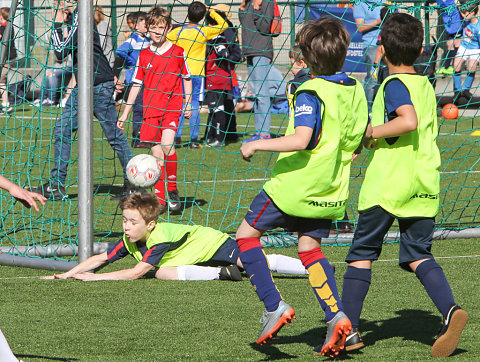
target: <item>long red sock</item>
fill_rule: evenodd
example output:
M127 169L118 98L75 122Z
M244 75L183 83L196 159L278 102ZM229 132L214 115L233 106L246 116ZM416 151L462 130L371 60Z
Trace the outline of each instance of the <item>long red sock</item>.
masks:
M162 175L159 180L155 185L154 187L155 193L158 198L161 205L166 205L165 190L165 183L164 172L162 172Z
M174 153L170 155L165 157L165 169L167 177L167 190L170 191L176 190L177 188L176 182L177 178L177 157L176 153Z

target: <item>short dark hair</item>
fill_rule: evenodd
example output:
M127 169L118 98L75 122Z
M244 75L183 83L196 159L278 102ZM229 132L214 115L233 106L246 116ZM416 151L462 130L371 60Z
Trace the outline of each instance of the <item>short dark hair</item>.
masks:
M471 0L459 0L458 3L458 8L460 13L468 12L466 13L474 12L476 15L478 12L479 3L478 0L475 1Z
M403 65L412 66L421 53L424 33L421 21L410 15L405 13L396 13L388 15L380 33L381 41L384 48L386 57L391 64L396 65Z
M156 221L161 213L165 211L165 207L161 205L157 196L153 193L139 192L137 191L126 196L121 200L119 206L122 211L128 209L134 210L138 210L145 222L148 223L151 221Z
M346 56L351 37L340 20L329 17L324 17L308 23L302 27L296 37L296 42L300 48L305 61L314 75L332 75L341 70L343 66Z
M147 13L143 11L139 11L137 12L136 13L136 18L134 22L137 23L143 20L145 20L146 22L147 17Z
M197 1L193 1L188 7L187 15L190 22L197 23L199 23L204 17L206 13L207 9L205 5L201 2Z

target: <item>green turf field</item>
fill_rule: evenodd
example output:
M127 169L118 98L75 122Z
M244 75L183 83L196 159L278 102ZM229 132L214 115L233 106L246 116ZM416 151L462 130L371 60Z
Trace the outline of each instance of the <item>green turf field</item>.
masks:
M296 310L297 318L292 324L284 327L272 344L262 347L254 344L260 330L259 318L264 310L246 278L241 282L212 281L206 282L182 282L147 279L128 281L83 282L72 280L40 280L36 277L49 272L20 268L0 267L0 283L3 297L0 312L0 326L15 353L25 361L170 361L189 360L194 361L327 360L320 356L313 357L312 348L321 342L325 329L323 314L309 286L307 278L275 274L278 285L284 297ZM430 347L442 321L439 314L414 275L400 270L395 260L399 245L386 245L380 262L375 264L370 291L366 299L361 327L367 348L342 358L364 361L408 361L429 360ZM470 361L480 360L480 350L476 335L480 332L478 259L480 252L478 240L435 241L434 251L450 282L458 304L469 311L470 318L458 348L451 360ZM341 291L342 276L346 268L343 259L347 251L346 247L324 246L323 251L336 267L336 277ZM132 266L133 259L127 258L107 267L105 271ZM295 256L296 248L266 248L267 253L282 253Z
M238 152L241 143L234 143L218 149L206 148L198 150L184 148L178 149L178 185L180 196L185 202L183 212L161 215L167 221L194 223L210 226L228 232L235 232L251 201L269 177L276 158L274 153L260 152L255 155L251 163L245 162ZM441 209L437 221L440 227L456 228L475 227L480 223L478 185L480 137L470 135L480 124L479 118L461 118L455 122L439 117L439 146L442 151ZM0 163L4 175L24 185L36 186L47 180L52 166L53 145L52 141L53 127L61 109L54 107L34 108L23 106L9 116L0 115L0 145L4 153ZM15 243L22 246L27 242L45 245L52 243L75 243L78 235L77 222L77 142L74 142L72 163L69 168L67 183L69 200L49 202L40 215L26 211L19 205L14 205L11 197L0 198L2 210L6 210L2 220L2 247ZM94 193L94 232L96 241L107 241L116 240L120 234L121 220L117 202L110 201L111 194L119 191L123 183L122 171L118 160L105 140L99 124L94 122ZM346 209L353 220L356 214L356 204L365 169L367 152L365 151L353 162L352 169L350 202ZM253 131L253 116L242 114L238 116L238 132L242 135ZM272 133L284 134L286 118L275 114L272 118ZM189 128L185 127L183 140L188 140ZM205 114L200 131L200 137L204 132ZM134 153L148 152L144 149L135 149ZM126 135L130 136L130 130L127 126Z
M263 309L246 279L242 283L220 282L168 282L149 279L127 282L109 282L45 281L32 278L49 272L0 266L0 282L4 297L1 311L0 326L16 354L26 361L61 360L76 361L203 360L207 361L284 359L313 360L311 349L321 342L324 331L323 316L305 277L278 276L278 285L287 301L297 310L297 320L282 331L279 339L269 346L260 348L254 344L260 329L259 319ZM185 148L178 149L179 169L178 178L180 195L186 203L182 213L161 215L167 221L207 225L233 233L250 203L270 173L276 158L273 153L258 153L250 164L243 161L238 152L240 142L218 149L193 150ZM431 344L441 322L437 312L415 277L399 270L394 260L376 264L372 287L366 303L362 329L368 348L347 358L362 360L419 360L428 359ZM478 207L479 138L470 134L480 126L479 119L463 119L456 123L440 119L439 147L442 151L442 209L438 219L442 226L466 227L479 225ZM55 108L34 109L26 107L8 117L0 116L0 141L3 153L0 165L5 176L25 185L36 185L47 178L53 165L51 159L53 126L59 111ZM75 160L69 169L68 190L70 200L49 202L40 214L25 210L4 194L0 199L2 211L1 246L20 245L47 245L51 243L75 243L77 239L77 164ZM440 260L452 285L458 303L470 312L470 321L454 360L476 360L480 355L475 336L479 328L477 292L479 288L478 268L479 240L436 241L435 256L449 257ZM94 128L95 215L94 234L96 241L115 241L121 234L121 220L117 202L109 200L111 193L118 191L123 182L121 167L96 122ZM367 152L363 152L353 163L351 194L348 211L352 219L356 214L356 203L365 168ZM337 265L337 279L340 284L345 267L342 261L347 251L346 247L324 247L325 254ZM241 114L238 118L238 133L252 132L253 119ZM273 116L272 131L281 134L285 125L283 117ZM398 245L386 245L383 259L395 259ZM266 251L295 255L295 248L270 249ZM109 270L133 265L131 259L114 264ZM75 141L73 156L76 161L77 145ZM472 256L467 258L449 258L453 256Z

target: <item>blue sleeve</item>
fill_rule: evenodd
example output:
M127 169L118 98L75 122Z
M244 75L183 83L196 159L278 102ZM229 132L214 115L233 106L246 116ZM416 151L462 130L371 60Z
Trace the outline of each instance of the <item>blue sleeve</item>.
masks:
M302 92L297 95L295 103L295 120L294 127L302 126L306 126L314 129L317 122L317 116L320 112L320 103L318 99L315 95L307 93Z
M353 15L354 19L364 19L365 17L365 13L364 4L362 3L357 3L359 4L355 4L353 8Z
M128 255L129 254L127 250L124 245L123 240L118 241L120 242L112 242L108 244L107 251L107 258L109 263L112 263Z
M148 249L148 250L144 255L142 261L146 263L150 264L154 266L158 265L165 254L169 250L170 244L168 243L162 243L160 244L154 245L152 248Z
M125 59L125 66L131 67L136 65L136 60L137 62L138 57L132 56L132 54L134 51L134 49L131 44L129 40L127 40L118 47L116 51L116 54L121 57Z
M385 105L387 112L388 117L388 121L393 119L393 118L397 117L396 111L400 106L407 105L413 105L411 99L410 94L406 86L398 79L393 80L388 82L384 89L385 101Z
M295 112L294 127L303 126L309 127L313 129L312 137L306 148L308 150L314 149L318 142L322 126L321 111L321 101L314 95L306 92L297 93L295 104Z

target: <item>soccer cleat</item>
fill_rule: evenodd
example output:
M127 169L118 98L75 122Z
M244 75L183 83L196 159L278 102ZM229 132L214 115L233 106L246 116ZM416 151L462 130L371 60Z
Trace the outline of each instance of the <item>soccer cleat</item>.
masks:
M33 188L29 191L40 194L47 198L47 199L55 201L56 200L63 200L68 198L65 187L58 182L48 182L44 184Z
M175 137L174 143L174 147L177 148L181 148L185 146L182 144L182 140L181 137Z
M473 95L469 90L466 90L462 91L462 95L469 103L472 100L473 96Z
M327 333L325 341L322 346L318 346L314 348L314 354L321 354L325 356L332 357L337 356L344 347L346 339L352 329L351 323L347 316L340 310L331 321L327 322Z
M232 264L233 265L226 266L221 268L219 274L219 279L221 280L242 281L242 275L238 267L237 266Z
M432 346L431 351L431 357L449 357L455 350L459 342L460 336L467 322L468 318L467 312L455 304L449 311L440 332Z
M169 208L173 211L177 211L181 209L181 203L177 189L172 191L168 191L168 199L169 197L168 204Z
M292 322L292 319L296 319L295 313L292 307L282 300L281 300L278 307L275 311L271 312L264 312L261 319L260 318L260 323L263 323L263 327L259 337L256 342L256 343L260 345L265 344L271 339L276 336L279 330L285 325Z
M203 145L199 144L198 140L196 139L191 139L190 143L189 144L189 148L194 149L202 149L203 147Z
M207 140L207 146L210 147L214 148L219 147L220 147L224 144L220 141L216 140L213 140L209 142Z
M453 75L454 71L454 70L453 66L451 66L447 68L443 67L439 68L436 73L438 74L447 76L448 75Z
M352 328L352 329L345 339L345 345L344 343L345 351L348 351L346 352L357 350L362 348L365 346L361 337L360 333L357 328Z

